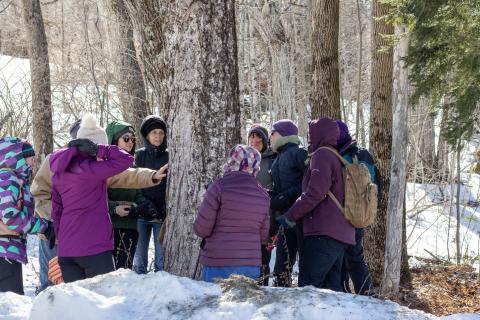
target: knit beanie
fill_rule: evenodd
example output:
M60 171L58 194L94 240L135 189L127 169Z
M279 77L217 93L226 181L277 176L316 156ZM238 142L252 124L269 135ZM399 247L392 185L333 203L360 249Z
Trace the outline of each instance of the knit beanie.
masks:
M31 157L35 156L35 153L33 148L31 144L27 142L24 142L22 148L22 154L25 159Z
M130 133L133 135L135 135L135 129L131 126L127 126L125 127L114 135L113 138L112 143L113 145L117 145L120 138L121 137L126 133Z
M141 126L140 131L142 135L142 136L146 138L151 131L155 129L162 129L166 135L167 133L167 128L165 123L161 117L154 115L150 115L145 118Z
M72 139L76 139L77 138L77 134L80 127L81 119L77 119L71 126L69 132Z
M287 119L283 119L274 123L272 127L271 132L278 132L281 136L286 137L284 136L298 135L298 128L292 120Z
M260 152L253 148L249 146L243 145L236 145L231 152L228 160L224 167L224 171L225 173L238 171L250 173L251 175L256 176L260 168L261 156Z
M263 148L262 153L268 146L268 130L262 126L258 124L253 124L250 129L248 133L248 139L254 133L258 134L261 138L263 143Z
M107 140L107 136L105 130L99 126L98 126L97 122L95 118L92 114L87 114L83 116L81 121L80 126L77 133L77 138L88 139L97 144L108 144Z

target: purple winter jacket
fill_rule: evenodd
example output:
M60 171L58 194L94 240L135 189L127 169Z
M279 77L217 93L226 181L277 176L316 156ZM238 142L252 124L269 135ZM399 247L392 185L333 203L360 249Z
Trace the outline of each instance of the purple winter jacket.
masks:
M343 178L342 165L340 161L335 154L328 150L319 148L325 146L335 148L339 134L338 126L335 121L327 118L323 118L316 121L312 121L309 126L309 130L311 142L311 150L315 150L311 159L311 164L305 173L302 185L302 194L286 214L287 219L295 221L303 219L303 228L304 236L317 236L321 235L328 236L341 242L349 244L355 244L355 229L345 218L333 201L327 194L329 190L333 193L338 200L343 204L345 195Z
M269 226L269 195L251 174L237 171L228 173L210 185L199 210L198 215L193 225L193 229L196 235L206 240L200 254L200 263L205 266L215 267L230 266L261 266L261 243L267 241Z
M116 175L129 168L133 162L133 156L115 146L99 145L97 155L105 161L98 161L81 153L75 148L62 149L52 154L50 158L50 167L52 171L52 217L55 231L58 242L58 257L74 257L94 255L106 251L113 250L113 229L108 210L107 190L106 181L109 177Z

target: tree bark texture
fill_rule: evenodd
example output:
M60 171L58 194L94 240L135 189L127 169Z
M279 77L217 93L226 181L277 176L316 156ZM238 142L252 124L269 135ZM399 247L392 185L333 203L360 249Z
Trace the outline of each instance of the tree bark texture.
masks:
M221 175L228 151L236 144L240 142L240 113L234 0L211 0L200 2L180 0L159 3L159 7L145 8L143 3L149 0L127 2L127 8L133 15L134 25L143 29L144 35L162 42L151 45L147 42L142 45L143 55L157 58L145 66L150 77L155 79L157 94L162 102L169 128L169 149L170 163L168 180L166 232L165 238L164 269L172 274L191 277L195 274L200 240L192 233L192 225L208 184ZM149 31L145 31L152 23L155 27ZM146 15L142 10L149 11Z
M389 35L393 34L394 30L393 26L388 24L382 19L377 19L389 13L389 6L382 4L378 1L374 1L372 7L373 31L371 86L372 91L371 96L370 127L370 150L374 157L378 168L382 176L383 182L383 186L380 203L378 208L376 222L366 230L365 237L365 256L371 272L373 281L375 285L379 284L382 278L384 267L384 263L386 232L386 224L387 204L390 182L390 167L392 136L392 90L393 60L393 50L390 46L388 49L380 51L381 48L385 49L388 44L383 35Z
M165 111L170 103L165 80L170 76L165 73L170 69L164 68L166 32L165 28L170 28L170 26L163 23L167 16L167 7L169 4L163 1L149 0L124 0L127 11L133 26L134 33L134 37L138 42L138 54L140 66L143 70L148 81L151 85L156 99L159 103L158 109L164 114Z
M53 151L53 138L52 117L51 94L50 74L48 50L48 45L44 27L42 13L39 0L22 0L24 20L28 34L30 62L32 94L33 136L33 143L36 153L37 163L41 163L47 155Z
M395 49L395 59L393 88L394 92L393 99L392 151L391 174L391 178L388 198L384 273L382 283L382 294L398 294L401 272L402 242L403 225L402 222L405 190L406 184L407 151L408 137L408 72L403 59L406 57L408 50L408 38L406 34L407 29L403 26L398 26L396 32L401 38Z
M112 57L115 62L115 68L118 87L118 92L121 106L122 114L125 120L133 125L138 130L143 119L150 113L147 102L145 85L134 45L133 26L127 11L124 0L105 0L110 13L109 17L114 17L112 23L110 23L112 32L109 38L114 56Z
M312 110L312 118L330 117L336 119L341 119L338 56L339 14L339 0L329 0L321 1L317 0L312 2L312 35L311 39L312 43L312 65L313 69L311 98Z

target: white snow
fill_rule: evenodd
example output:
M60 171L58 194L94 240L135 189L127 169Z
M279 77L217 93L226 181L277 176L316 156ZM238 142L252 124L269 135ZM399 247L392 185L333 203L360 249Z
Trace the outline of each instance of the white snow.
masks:
M429 258L433 255L443 260L455 261L456 250L455 239L455 228L457 223L456 214L456 200L457 184L433 185L408 183L406 196L407 208L407 228L408 252L410 256ZM473 264L479 269L480 239L480 205L479 201L480 191L480 176L471 172L471 168L474 162L473 154L479 145L477 136L467 146L462 154L461 168L460 203L461 224L460 228L461 250L465 263ZM413 260L409 263L418 265L418 260Z
M294 289L268 288L244 290L239 285L222 293L220 286L171 275L165 272L152 273L145 275L140 275L128 270L119 270L110 274L70 284L64 284L47 289L34 299L29 319L34 320L69 319L73 320L142 319L200 319L204 320L225 319L355 319L435 319L436 317L400 306L395 303L372 298L332 292L311 287ZM29 298L10 294L0 294L0 301L10 300L10 308L0 308L4 312L16 311L18 315L9 314L10 319L26 319L30 307Z

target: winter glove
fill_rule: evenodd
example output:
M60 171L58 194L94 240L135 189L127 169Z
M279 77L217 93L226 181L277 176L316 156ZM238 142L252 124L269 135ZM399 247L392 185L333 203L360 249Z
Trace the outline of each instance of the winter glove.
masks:
M49 243L49 249L51 250L55 247L55 243L56 239L54 229L53 222L49 221L47 221L48 223L47 229L46 229L44 233L43 233Z
M294 222L289 220L284 216L286 215L281 215L276 219L278 223L286 229L292 228L297 224Z
M152 202L147 200L137 206L135 210L138 214L138 216L148 221L150 221L156 218L156 209Z
M284 193L271 197L270 202L270 208L276 210L283 210L283 209L288 207L290 203L290 201L288 197L285 193Z
M97 154L98 149L98 145L90 140L88 139L74 139L68 143L68 147L76 147L79 151L87 154L93 157L95 157Z

